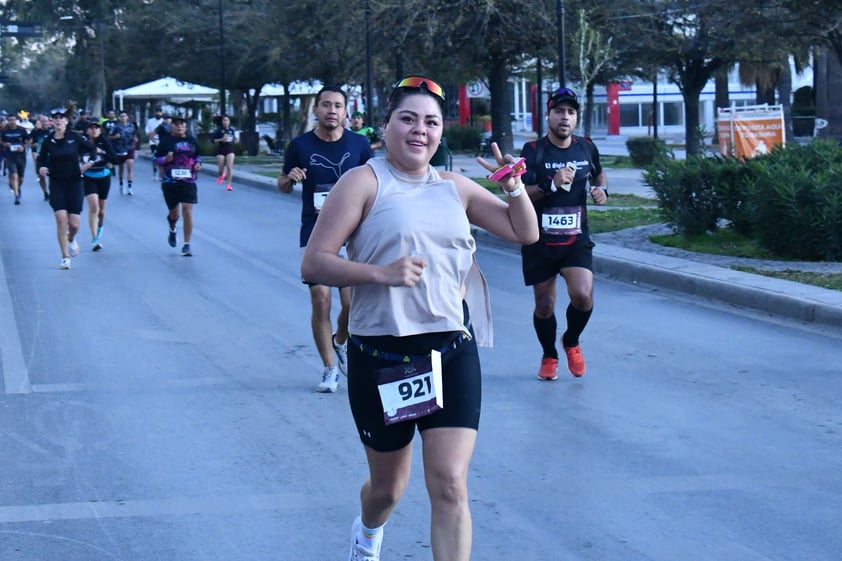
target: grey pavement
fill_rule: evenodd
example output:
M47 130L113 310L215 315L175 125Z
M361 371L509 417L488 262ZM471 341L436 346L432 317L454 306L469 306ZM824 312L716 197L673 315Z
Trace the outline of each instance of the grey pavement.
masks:
M663 251L640 235L636 248L609 235L601 234L593 237L597 244L594 250L594 272L598 275L668 290L682 292L702 298L756 310L763 313L837 328L842 327L842 292L736 270L729 267L736 264L751 264L752 260L726 262L691 252ZM644 183L640 169L605 169L611 192L654 198L651 188ZM471 177L483 177L488 173L471 155L455 154L453 158L453 170ZM236 182L266 189L276 189L276 180L235 166ZM626 141L620 138L606 139L594 138L601 153L623 155ZM477 242L491 244L517 251L517 247L480 230L476 231ZM827 272L842 272L842 262L824 265ZM768 268L777 269L790 268L797 269L798 264L779 262ZM210 163L202 169L205 174L215 176L216 166ZM515 142L516 148L528 138L516 135ZM676 253L681 256L665 254Z

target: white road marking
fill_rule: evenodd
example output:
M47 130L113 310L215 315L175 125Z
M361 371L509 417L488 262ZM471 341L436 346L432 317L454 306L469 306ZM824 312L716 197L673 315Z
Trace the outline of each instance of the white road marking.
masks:
M276 510L283 510L291 512L301 512L302 505L315 506L311 495L303 493L277 493L272 494L242 495L145 500L106 501L62 503L9 506L0 507L0 524L54 521L138 517L175 516L202 514L226 514ZM325 506L330 501L325 497Z
M21 342L14 311L13 303L6 279L6 275L2 259L0 259L0 365L2 365L5 393L10 394L24 394L31 393L29 375L23 353Z

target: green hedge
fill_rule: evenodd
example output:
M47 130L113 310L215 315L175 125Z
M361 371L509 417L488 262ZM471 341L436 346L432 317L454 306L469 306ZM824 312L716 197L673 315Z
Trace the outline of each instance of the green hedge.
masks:
M842 260L842 147L835 141L821 140L803 146L797 145L783 149L777 148L767 155L748 163L750 170L748 186L755 236L761 245L778 254L800 259L817 260Z
M804 146L795 144L788 147L777 147L768 154L744 162L734 158L712 157L690 157L685 160L660 160L645 169L644 178L656 194L660 208L668 223L678 232L694 235L716 230L723 221L742 235L756 240L760 246L784 258L837 261L842 260L842 146L833 141L816 141Z
M637 137L626 140L626 144L631 160L635 167L642 168L653 164L658 161L672 157L672 153L663 140L650 137Z
M482 131L483 132L481 128L455 125L447 128L444 133L448 146L452 151L457 152L471 151L475 152L479 148Z
M719 218L722 214L720 205L715 196L716 170L717 161L704 158L689 158L685 160L673 160L665 159L647 168L644 173L644 179L654 190L661 210L668 224L675 230L690 235L697 235L716 230Z

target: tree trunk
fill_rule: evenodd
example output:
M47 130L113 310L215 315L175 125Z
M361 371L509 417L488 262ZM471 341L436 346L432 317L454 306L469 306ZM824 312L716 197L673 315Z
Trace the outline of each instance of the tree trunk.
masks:
M792 91L792 77L790 72L789 59L788 55L782 57L781 68L779 75L777 89L778 87L778 97L782 106L784 117L784 142L794 140L794 135L792 117L792 105L791 101Z
M584 111L581 117L582 119L580 125L583 131L583 135L587 137L591 136L593 110L594 87L595 87L593 82L589 82L586 86L585 95L586 95L586 99Z
M826 49L816 47L814 51L815 62L814 67L814 81L813 85L816 110L816 117L827 120L829 117L829 102L827 85L828 53Z
M830 100L835 99L835 93L842 90L842 65L836 56L827 56L827 75L826 88L824 94ZM823 137L842 140L842 103L828 103L827 108L827 118L828 124L826 128L822 129Z
M775 105L775 91L774 86L766 85L757 79L755 82L756 86L756 103L759 105L764 104Z
M706 81L702 81L696 80L697 83L686 84L681 88L684 101L685 132L686 152L688 156L693 155L699 155L702 151L702 145L699 130L699 98Z
M287 144L292 140L293 131L293 127L291 113L291 105L292 99L289 90L289 81L283 82L284 94L282 98L282 105L281 112L282 116L284 148L285 149Z
M729 85L729 70L726 66L722 68L714 74L715 86L715 99L714 103L716 109L723 108L727 108L730 106ZM714 128L713 143L717 145L719 141L718 134L718 112L714 119Z
M509 75L505 59L493 57L491 63L489 81L491 96L492 138L498 145L502 153L513 153L514 149L512 136L511 115L508 110L512 105L511 93L508 82Z

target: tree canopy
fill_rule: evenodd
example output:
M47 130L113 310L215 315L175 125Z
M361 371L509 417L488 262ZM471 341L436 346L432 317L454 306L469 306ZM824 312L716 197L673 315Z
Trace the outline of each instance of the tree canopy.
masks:
M1 8L3 20L42 22L46 33L38 39L1 39L3 72L14 71L0 96L36 111L75 98L83 105L107 104L110 92L166 75L230 91L234 109L253 117L264 85L300 81L366 85L367 41L370 37L373 89L382 104L397 77L412 73L426 74L451 87L475 79L483 79L490 85L493 137L511 151L510 76L517 73L536 80L539 61L545 85L558 77L558 12L565 5L565 73L570 84L592 91L592 85L660 72L678 85L685 99L685 126L689 153L698 149L699 93L712 76L738 62L752 63L756 69L777 65L792 52L803 58L810 47L824 47L842 62L842 3L834 0L630 0L620 3L610 0L514 0L404 0L320 1L224 0L7 0ZM449 100L449 112L455 115L455 100ZM282 110L289 121L288 102Z

